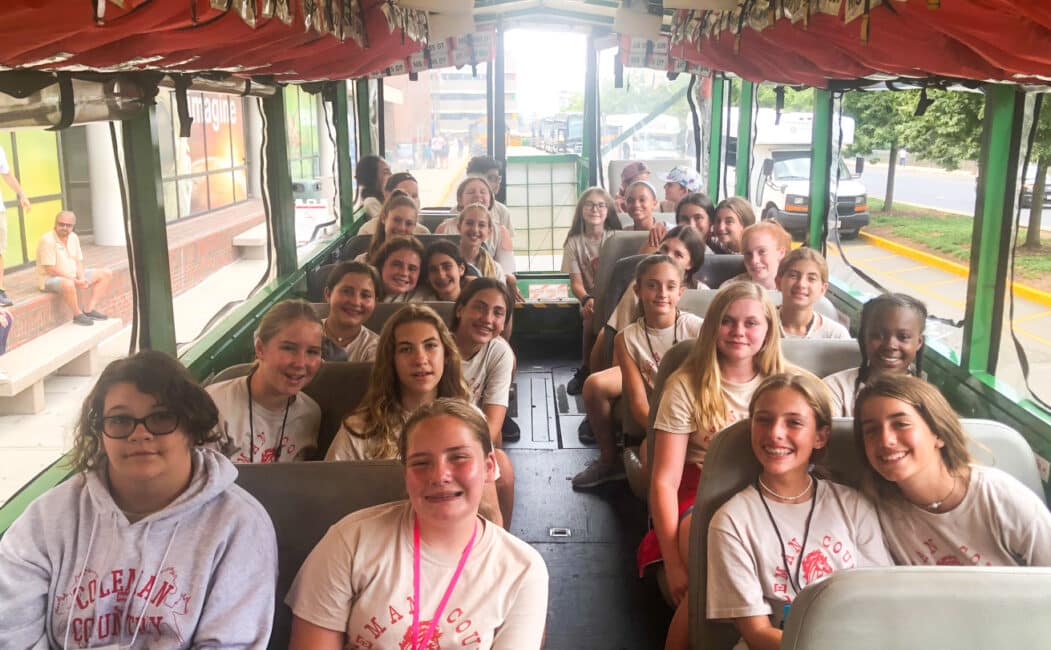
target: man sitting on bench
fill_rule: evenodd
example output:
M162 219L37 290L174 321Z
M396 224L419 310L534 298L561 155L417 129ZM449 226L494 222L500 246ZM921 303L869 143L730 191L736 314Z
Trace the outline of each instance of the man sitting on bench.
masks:
M58 293L74 313L73 323L91 326L95 320L106 320L107 316L94 309L96 304L106 293L113 275L107 268L84 269L83 256L78 237L73 231L76 221L74 213L70 211L61 211L56 217L53 230L42 234L37 247L36 266L39 278L39 290L47 292ZM84 289L87 293L87 299L82 308L77 296L77 289Z

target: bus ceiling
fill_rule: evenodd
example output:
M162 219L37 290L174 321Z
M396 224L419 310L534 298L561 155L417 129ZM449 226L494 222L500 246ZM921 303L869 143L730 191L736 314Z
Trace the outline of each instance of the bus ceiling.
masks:
M1051 4L1023 0L985 0L981 3L928 0L786 0L771 3L724 0L680 0L617 2L610 0L363 0L231 0L223 4L205 0L105 0L71 4L65 0L36 0L32 5L0 12L0 71L0 77L27 70L95 82L98 74L161 73L260 80L273 84L360 78L398 70L411 73L410 57L446 37L463 36L456 29L472 28L482 32L528 25L590 30L599 42L606 43L610 33L666 44L668 56L746 79L837 90L878 81L1002 82L1047 86L1051 78ZM734 7L732 11L672 9L679 7ZM14 93L7 81L0 90L25 100L31 93Z

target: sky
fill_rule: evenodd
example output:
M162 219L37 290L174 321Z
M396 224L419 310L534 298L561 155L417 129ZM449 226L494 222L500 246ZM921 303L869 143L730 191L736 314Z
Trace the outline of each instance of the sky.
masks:
M505 55L507 59L507 71L517 71L517 101L520 113L544 115L559 111L559 99L563 93L583 90L586 64L585 52L586 38L583 34L515 29L507 32L505 42Z

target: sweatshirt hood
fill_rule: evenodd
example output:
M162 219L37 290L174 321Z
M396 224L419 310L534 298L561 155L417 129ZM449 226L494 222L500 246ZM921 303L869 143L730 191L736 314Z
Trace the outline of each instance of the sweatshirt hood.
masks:
M195 446L191 450L192 474L190 484L187 489L166 507L145 517L134 524L155 523L166 520L180 520L188 513L192 512L222 493L236 480L237 474L236 466L224 456L213 450ZM84 472L86 487L91 500L99 514L116 514L125 517L110 493L108 475L108 462L104 459L95 471Z

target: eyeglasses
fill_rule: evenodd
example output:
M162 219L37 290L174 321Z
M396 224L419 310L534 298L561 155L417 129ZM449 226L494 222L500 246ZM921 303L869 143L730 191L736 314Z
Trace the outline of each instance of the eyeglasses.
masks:
M75 224L71 223L67 223L59 222L55 224L57 227L68 228L73 228Z
M130 437L138 425L142 424L148 432L154 435L167 435L173 433L179 426L179 416L171 411L158 411L141 418L137 418L127 415L120 415L106 416L102 418L102 430L106 436L115 439L122 439Z
M485 179L491 182L495 182L500 181L502 177L500 173L493 172L485 174Z
M582 204L582 207L586 210L594 210L603 211L607 209L607 205L603 202L595 202L587 201Z

